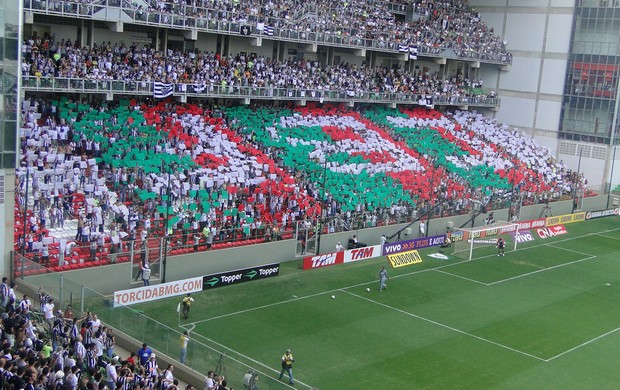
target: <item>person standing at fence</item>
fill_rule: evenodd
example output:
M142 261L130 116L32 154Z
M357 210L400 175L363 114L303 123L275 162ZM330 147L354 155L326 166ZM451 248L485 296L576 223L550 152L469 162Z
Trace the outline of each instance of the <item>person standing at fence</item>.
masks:
M8 300L8 278L6 277L2 277L2 282L0 285L0 306L1 306L3 310L7 306Z
M420 221L419 228L419 237L425 237L426 235L426 225L424 221Z
M181 334L180 339L180 363L185 364L187 353L187 349L189 341L189 336L188 331L185 331Z
M142 278L144 286L149 286L150 284L151 270L149 266L148 262L142 264L141 268L142 274Z
M48 326L48 330L49 328L50 332L54 324L54 306L55 308L54 302L52 298L48 298L46 303L44 304L43 309L45 321Z

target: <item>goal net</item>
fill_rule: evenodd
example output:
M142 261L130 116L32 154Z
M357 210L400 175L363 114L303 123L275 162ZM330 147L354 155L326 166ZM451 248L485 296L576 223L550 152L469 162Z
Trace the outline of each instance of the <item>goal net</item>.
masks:
M450 236L454 249L454 255L470 259L493 255L498 253L497 241L500 236L505 240L505 251L507 252L516 250L517 244L518 224L502 221L498 221L493 224L471 228L460 228L453 231Z

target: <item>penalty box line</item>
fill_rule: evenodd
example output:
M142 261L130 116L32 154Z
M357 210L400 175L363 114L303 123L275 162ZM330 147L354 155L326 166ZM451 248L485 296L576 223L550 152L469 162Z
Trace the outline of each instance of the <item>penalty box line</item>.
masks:
M229 317L254 311L294 302L323 295L332 293L340 290L366 286L377 282L373 280L335 289L325 291L317 293L276 302L221 315L212 317L205 319L185 324L188 325L196 325L202 323ZM420 270L413 271L391 277L391 279L395 279L414 275L431 271L437 271L457 265L473 261L481 260L495 255L489 255L469 260L462 260L436 267ZM607 229L601 232L591 233L582 236L574 237L556 241L553 243L559 243L611 231L620 230L620 228L614 229ZM544 243L524 248L518 248L517 251L532 249L538 247L544 246L550 244ZM443 273L459 277L458 275L443 271ZM475 283L489 285L483 282L476 281L470 280ZM509 279L501 281L495 283L507 281ZM544 270L534 271L536 272L545 271Z
M473 334L465 331L439 322L389 305L385 304L363 296L353 293L349 291L341 290L343 292L358 298L374 304L391 310L432 324L449 330L484 342L516 353L522 355L535 359L544 362L546 360L537 356L505 345Z

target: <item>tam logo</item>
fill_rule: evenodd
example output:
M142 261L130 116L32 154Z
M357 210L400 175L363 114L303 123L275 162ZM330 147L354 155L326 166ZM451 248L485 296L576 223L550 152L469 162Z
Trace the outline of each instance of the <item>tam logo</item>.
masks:
M330 253L332 254L327 254L318 256L314 256L311 260L312 264L311 268L317 268L332 265L336 263L337 258L336 253Z
M363 248L355 249L351 250L351 260L354 261L363 259L373 257L374 249L374 247L367 247Z

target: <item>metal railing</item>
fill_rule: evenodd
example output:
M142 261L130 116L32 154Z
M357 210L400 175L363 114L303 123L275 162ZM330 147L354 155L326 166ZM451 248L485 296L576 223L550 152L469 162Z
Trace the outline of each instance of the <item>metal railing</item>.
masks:
M400 42L359 37L355 30L340 26L330 31L303 31L294 29L287 20L269 17L265 21L263 17L244 13L226 12L227 20L219 20L220 9L201 8L179 4L171 5L169 12L161 12L143 9L119 0L102 0L87 4L62 0L49 1L41 0L24 0L24 10L38 14L53 15L83 19L87 18L112 22L124 22L136 24L184 30L193 30L217 34L257 37L286 41L356 49L368 49L381 52L399 54L399 46ZM418 45L418 56L465 60L504 65L513 63L511 53L485 53L474 50L459 49L450 45L430 46ZM257 26L261 23L273 27L273 35L268 35Z
M200 86L192 84L175 84L172 96L179 97L271 100L300 100L326 102L383 103L383 104L418 105L420 97L426 97L426 94L413 92L407 93L399 92L395 93L389 92L357 91L290 88L281 88L242 86L232 86L212 85ZM88 79L44 77L32 76L22 76L22 88L26 91L70 93L87 93L153 96L153 82L147 81L102 80ZM432 105L499 107L500 99L496 97L479 96L429 95L432 99Z
M113 304L112 298L89 288L80 281L71 276L47 271L43 269L39 274L19 278L19 284L32 291L44 291L55 298L56 308L64 310L69 304L78 316L90 312L94 314L107 325L141 342L146 342L157 351L172 359L169 363L179 364L176 360L180 354L179 340L181 331L146 315L141 311L118 304ZM229 383L237 388L243 388L243 377L248 371L258 372L261 378L260 389L279 390L290 388L283 382L277 380L273 369L249 360L242 355L233 353L199 334L194 332L188 344L185 365L206 376L208 370L217 370L218 374L225 373ZM16 264L25 263L27 268L41 267L14 253Z

